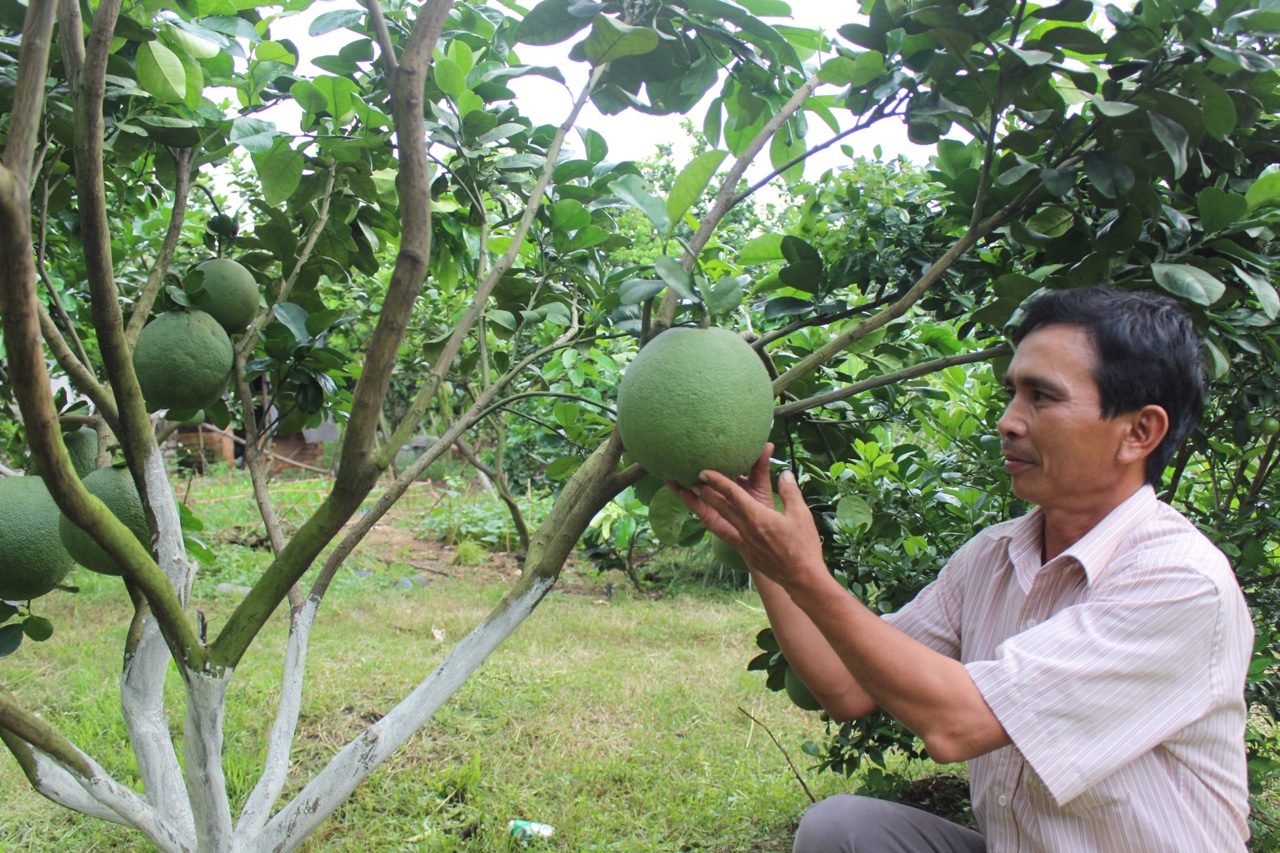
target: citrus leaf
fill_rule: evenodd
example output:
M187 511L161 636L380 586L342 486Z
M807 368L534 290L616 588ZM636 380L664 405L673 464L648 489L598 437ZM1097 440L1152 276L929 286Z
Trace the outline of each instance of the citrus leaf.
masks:
M1272 164L1265 169L1246 192L1245 197L1250 211L1266 204L1273 203L1280 199L1280 165Z
M553 45L564 41L591 24L591 19L578 17L570 13L568 0L543 0L521 20L516 32L516 39L518 43L540 46Z
M776 171L807 152L805 140L785 124L773 134L770 149L770 160L772 166ZM801 159L780 172L780 177L790 185L802 179L805 161Z
M293 150L285 139L279 137L268 154L253 154L252 158L261 182L264 200L270 205L279 205L291 197L301 183L304 161L302 152Z
M139 85L159 101L170 103L183 102L186 92L186 75L181 60L172 50L157 41L140 43L136 57L136 69Z
M1261 276L1255 275L1235 265L1232 266L1240 279L1248 284L1258 299L1261 309L1268 318L1274 320L1280 315L1280 295L1270 281Z
M1210 305L1222 296L1225 291L1225 285L1212 275L1196 267L1183 264L1157 264L1151 266L1153 276L1158 284L1169 293L1182 297L1201 305Z
M700 197L714 176L716 171L727 155L725 151L714 150L704 152L696 157L681 170L674 183L671 192L666 201L666 207L669 218L672 223L678 222Z
M1177 122L1167 117L1150 111L1148 116L1155 135L1170 158L1173 164L1175 178L1180 177L1184 174L1187 168L1187 149L1189 136L1185 128Z
M655 537L661 544L674 545L679 542L684 522L692 516L677 494L664 485L655 494L649 504L648 518Z
M1109 151L1095 151L1085 155L1085 171L1091 183L1100 193L1108 198L1113 198L1126 193L1132 188L1135 180L1132 170L1119 156Z
M1206 233L1212 233L1220 230L1237 221L1248 212L1248 203L1246 197L1236 193L1229 193L1216 187L1210 186L1202 190L1197 197L1197 208L1201 218L1201 226Z
M174 44L181 51L196 59L209 59L216 56L222 52L222 47L214 41L183 29L170 23L165 26L165 34Z
M286 302L275 306L273 310L276 318L290 330L298 343L307 343L312 339L305 324L309 313L302 307L294 303Z
M327 110L337 124L344 125L355 115L358 97L358 85L352 80L342 77L324 75L315 78L312 82L316 92L325 99Z
M667 212L666 204L660 199L650 193L649 188L644 179L636 175L627 175L609 184L609 190L645 215L662 235L669 234L673 222Z
M869 529L874 520L874 514L869 504L861 497L854 495L846 495L839 500L836 510L836 519L838 524L849 533L857 533Z
M600 14L593 19L591 33L583 43L583 48L588 59L594 67L625 57L644 55L653 51L659 45L659 37L657 31L649 27L638 27L627 25L608 15Z
M619 300L622 305L638 304L652 298L666 288L665 282L639 279L629 279L624 281L619 290Z
M459 65L451 59L445 57L435 60L434 71L436 85L447 95L456 99L464 92L468 90L465 73Z
M364 11L357 9L345 9L324 13L317 16L311 23L308 29L308 35L313 37L322 35L343 28L352 28L362 20Z
M23 631L27 637L36 642L42 642L50 638L55 630L51 621L46 618L32 615L25 618L21 624Z
M12 624L0 627L0 657L7 656L17 650L21 644L24 634L21 624Z
M251 153L264 154L269 153L273 148L277 132L275 124L261 119L251 117L241 116L233 120L229 136L229 140L239 145Z
M568 476L578 467L579 461L576 457L570 456L565 456L557 459L548 465L545 471L545 475L550 479L562 479Z
M738 256L738 263L743 266L770 262L784 259L782 247L783 235L777 234L767 234L749 240L741 249Z
M692 300L697 298L693 290L693 282L689 274L679 262L668 256L660 256L655 260L654 265L655 270L661 279L677 293L684 298Z

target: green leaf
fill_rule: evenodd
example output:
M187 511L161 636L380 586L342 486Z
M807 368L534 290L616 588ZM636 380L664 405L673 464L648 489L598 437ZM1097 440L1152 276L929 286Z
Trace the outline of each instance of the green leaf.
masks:
M1196 94L1202 112L1205 129L1215 140L1222 141L1228 139L1236 127L1238 118L1234 102L1223 87L1203 75L1189 74L1187 78Z
M569 12L569 0L543 0L521 20L516 32L516 42L529 45L546 46L562 42L586 27L591 23L591 19L578 17Z
M548 465L544 474L550 479L562 479L569 476L579 466L579 461L576 457L570 456L564 456L557 459Z
M1197 197L1197 208L1200 215L1202 229L1207 233L1217 232L1242 218L1248 212L1248 203L1245 197L1237 193L1229 193L1216 187L1210 186L1202 190Z
M648 184L639 175L627 175L610 183L609 190L646 216L662 236L671 232L672 221L664 201L650 193Z
M1197 304L1208 306L1218 300L1225 293L1225 285L1212 275L1196 267L1183 264L1158 264L1151 264L1152 274L1158 284L1169 293L1189 300Z
M317 93L325 99L327 110L337 125L344 125L355 116L359 89L355 82L347 78L328 75L315 77L312 83Z
M158 41L140 43L136 57L136 69L139 85L158 100L167 103L180 103L186 98L186 75L181 61L175 53Z
M817 294L821 284L824 266L820 253L806 241L791 235L782 238L781 249L787 263L779 273L780 280L787 286L812 294Z
M1238 266L1232 266L1240 279L1249 285L1258 299L1261 309L1269 319L1274 320L1280 315L1280 295L1270 281L1264 277L1252 274Z
M666 282L640 279L629 279L624 281L619 289L619 298L620 304L625 305L639 304L652 298L666 288Z
M579 134L583 141L585 149L584 155L586 160L593 164L599 164L607 157L609 149L606 141L600 133L591 129L578 128Z
M49 639L55 630L51 621L44 617L29 615L21 622L23 631L27 637L36 642L42 642Z
M1045 20L1077 22L1082 23L1088 21L1095 9L1092 0L1063 0L1056 4L1033 12L1031 16Z
M555 204L551 210L552 229L564 231L575 231L591 224L591 214L581 202L571 199L566 199Z
M1132 188L1135 180L1132 170L1119 156L1109 151L1095 151L1085 155L1085 172L1093 186L1105 197L1112 198L1125 194Z
M1074 215L1071 210L1064 207L1055 205L1040 210L1025 223L1026 229L1048 238L1055 238L1066 234L1071 228L1074 222Z
M307 343L312 339L306 324L308 312L301 306L294 303L286 302L275 306L273 312L277 320L283 324L293 333L295 340L299 343Z
M666 208L671 223L678 223L684 215L699 199L727 155L725 151L713 150L701 153L687 164L677 177L666 201Z
M767 234L749 240L740 250L737 261L742 266L771 262L785 259L782 247L784 236L780 234Z
M698 299L693 289L693 282L690 275L679 262L668 256L660 256L654 262L655 271L663 281L682 297L691 300Z
M1108 117L1119 117L1133 112L1139 109L1137 105L1125 102L1117 101L1110 101L1096 95L1087 95L1088 99L1092 102L1095 108L1101 114Z
M244 38L254 45L262 41L261 35L253 25L247 20L234 15L220 15L203 18L200 24L205 28L235 38Z
M999 45L1007 50L1025 65L1032 67L1046 64L1052 61L1054 57L1053 53L1039 50L1020 48L1004 42Z
M556 422L567 429L571 427L578 422L580 415L580 407L574 403L568 402L558 402L553 409L553 417Z
M1188 148L1189 136L1185 128L1180 124L1172 119L1154 112L1149 112L1148 116L1152 127L1158 140L1172 161L1174 169L1174 178L1182 177L1187 168Z
M445 56L436 60L434 64L434 72L436 85L447 95L456 99L464 92L468 90L466 78L466 74L457 63Z
M308 29L308 35L312 37L323 35L336 30L346 28L355 28L355 25L359 24L364 16L363 9L344 9L324 13L317 16L311 23Z
M0 627L0 658L13 653L18 649L22 641L24 634L23 629L21 624L11 624Z
M277 62L292 67L297 65L297 57L285 44L275 41L263 41L255 47L254 56L258 62Z
M625 57L645 55L653 51L659 44L658 32L649 27L638 27L625 24L605 14L597 14L593 20L591 33L583 43L583 48L588 59L594 67Z
M188 108L193 110L198 107L202 98L205 80L205 76L203 68L197 60L184 53L179 53L179 58L183 66L186 83L183 102Z
M677 494L664 485L654 495L649 504L648 519L655 537L661 544L674 545L679 542L683 525L692 515Z
M278 134L274 123L253 117L241 116L233 120L229 136L231 142L238 144L251 153L264 154L269 153L274 146L275 140Z
M784 166L807 152L807 147L804 139L795 133L788 123L779 128L773 135L770 146L770 161L773 168L778 171ZM787 184L792 184L802 179L805 161L801 159L780 172L780 176Z
M180 28L172 24L167 24L164 31L167 38L181 51L196 59L209 59L218 55L222 50L220 46L209 38L204 38L199 35ZM222 36L214 36L220 39Z
M861 497L854 495L846 495L839 500L836 509L836 522L847 532L857 534L870 528L874 520L874 514L869 504Z
M278 138L268 154L253 154L252 158L262 186L264 200L270 205L279 205L288 200L298 188L301 183L303 168L305 159L301 151L294 151L285 138Z
M1248 189L1245 196L1250 212L1261 206L1273 203L1280 199L1280 166L1274 163L1265 169Z

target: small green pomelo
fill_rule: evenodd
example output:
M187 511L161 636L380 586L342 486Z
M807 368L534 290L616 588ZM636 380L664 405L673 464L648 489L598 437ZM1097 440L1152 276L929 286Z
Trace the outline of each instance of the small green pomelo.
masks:
M63 441L71 457L74 470L82 478L96 469L99 447L99 436L96 430L88 426L82 426L76 430L62 434Z
M749 571L747 564L739 551L712 533L712 549L715 559L728 569L744 573ZM777 511L782 512L784 508L782 500L776 491L773 495L773 502Z
M219 399L226 387L233 365L233 349L228 335L214 318L203 310L168 311L156 317L140 333L133 354L133 364L148 410L176 409L186 411L202 409Z
M785 671L784 682L785 691L793 703L802 710L811 711L819 711L823 710L821 703L816 699L808 687L789 665Z
M73 560L59 539L59 519L61 515L42 478L35 476L14 476L0 479L0 573L0 600L25 601L49 593L73 567Z
M259 292L257 282L252 273L246 267L230 259L216 258L199 264L194 268L203 275L201 283L212 299L210 305L200 307L214 317L229 334L241 333L256 317L259 307Z
M772 426L773 394L770 378L758 355L740 336L725 328L671 328L650 341L628 367L619 386L617 426L628 455L654 476L692 487L702 470L711 469L732 477L747 473L758 458Z
M83 483L88 491L103 501L111 512L126 525L142 545L150 550L151 535L142 502L128 467L106 467L95 471L84 478ZM67 551L76 563L99 574L118 576L123 574L122 569L91 536L64 516L59 516L58 532Z

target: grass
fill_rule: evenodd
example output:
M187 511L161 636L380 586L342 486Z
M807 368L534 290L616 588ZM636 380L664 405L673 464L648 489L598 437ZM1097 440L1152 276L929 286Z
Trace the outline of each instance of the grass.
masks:
M822 733L821 722L764 688L761 675L745 672L764 616L753 593L686 595L655 601L625 591L607 600L577 581L572 592L557 590L415 737L369 778L303 849L311 851L400 851L485 853L523 849L506 835L507 820L527 819L553 825L554 837L529 843L530 851L788 851L795 823L808 801L780 751L739 706L768 726L802 769L810 762L799 747ZM312 641L311 665L288 793L296 791L349 739L392 707L501 598L502 587L455 577L393 590L385 573L351 573L331 591ZM127 596L117 580L80 572L81 594L49 596L39 608L57 627L48 643L28 643L3 662L6 685L125 783L137 787L136 770L118 714L119 649L130 615ZM55 807L32 791L12 760L0 760L0 851L110 851L147 849L138 835ZM236 808L253 786L273 712L286 624L277 614L241 665L230 692L224 764ZM226 539L253 539L249 499L221 500L244 483L197 480L191 499L220 558L214 577L197 585L194 602L216 632L239 598L216 584L246 581L265 559L262 548L226 544ZM846 780L802 770L815 796L850 788ZM183 697L175 675L167 687L173 729L181 742ZM317 488L282 482L279 496L307 503Z

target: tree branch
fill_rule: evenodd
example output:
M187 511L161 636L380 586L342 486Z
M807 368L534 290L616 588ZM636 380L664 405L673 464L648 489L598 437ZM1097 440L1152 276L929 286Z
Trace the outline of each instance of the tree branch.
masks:
M869 390L940 371L953 366L985 361L1011 354L1013 350L1005 344L980 351L945 357L917 364L897 371L872 378L829 392L775 407L774 414L776 418L785 417L837 401L843 400Z
M18 183L25 187L30 186L39 128L42 119L52 30L56 0L29 0L23 27L17 78L9 111L8 133L4 153L4 166L11 171Z
M125 333L125 341L129 349L133 348L162 286L164 278L168 271L181 236L188 205L194 157L191 149L180 149L172 155L175 163L176 177L173 205L166 233L157 258L148 274L147 280L136 300Z

